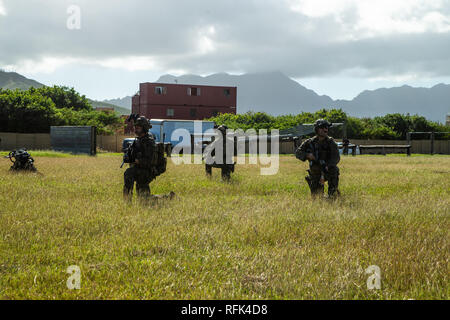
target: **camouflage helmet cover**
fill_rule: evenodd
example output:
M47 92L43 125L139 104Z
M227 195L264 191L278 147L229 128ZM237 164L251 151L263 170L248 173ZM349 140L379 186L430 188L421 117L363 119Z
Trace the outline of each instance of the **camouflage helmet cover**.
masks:
M314 127L316 131L319 128L323 128L327 127L328 128L332 127L332 124L328 122L329 121L322 119L317 120L314 124Z
M143 116L141 116L135 121L134 126L139 126L141 127L146 131L150 130L152 126L147 118Z

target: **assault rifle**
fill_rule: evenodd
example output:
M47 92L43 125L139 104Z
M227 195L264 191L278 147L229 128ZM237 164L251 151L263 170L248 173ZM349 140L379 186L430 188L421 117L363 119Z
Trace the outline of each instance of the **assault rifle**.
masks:
M313 154L315 159L315 160L311 161L311 159L309 162L310 166L310 170L308 170L308 171L311 176L311 169L312 165L316 164L320 165L321 169L321 176L320 181L321 185L324 185L326 175L328 175L328 167L325 161L323 160L319 160L319 150L318 145L314 146L312 142L310 142L307 147L306 152L306 154ZM307 180L309 184L311 182Z
M135 147L136 139L131 143L129 143L127 148L125 149L123 157L123 161L120 167L121 168L123 168L123 165L126 163L134 163L136 159L135 154Z

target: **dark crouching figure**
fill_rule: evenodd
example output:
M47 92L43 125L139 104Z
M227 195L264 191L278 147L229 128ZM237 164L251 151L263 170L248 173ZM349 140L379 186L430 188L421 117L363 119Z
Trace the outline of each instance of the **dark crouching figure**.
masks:
M10 171L18 172L21 171L38 172L35 166L34 165L34 160L31 156L27 151L26 149L22 149L18 150L12 151L4 158L9 158L10 160L13 164L10 168Z
M323 194L325 182L328 181L328 197L333 198L339 194L338 186L339 182L339 169L337 166L340 160L340 156L338 146L334 139L328 136L328 130L332 125L325 120L321 119L315 122L315 128L316 136L312 138L305 140L296 151L296 156L299 160L304 161L308 160L310 164L309 175L305 178L311 190L312 197Z
M144 200L156 198L164 198L168 197L172 198L174 195L173 191L169 195L156 196L151 196L149 183L158 176L165 172L167 160L164 156L164 145L156 144L153 138L149 133L151 126L148 119L144 117L140 117L134 122L136 138L126 151L124 157L124 163L129 163L130 167L124 172L124 185L123 192L125 200L131 201L135 181L138 196Z
M215 139L211 144L207 146L205 153L206 162L205 169L207 177L212 177L212 168L220 168L221 170L222 179L225 181L229 181L231 177L231 173L234 172L235 165L233 157L234 155L234 139L227 136L227 128L224 124L216 128L220 133L217 139ZM227 150L227 141L230 149L231 150ZM222 156L219 156L221 152Z

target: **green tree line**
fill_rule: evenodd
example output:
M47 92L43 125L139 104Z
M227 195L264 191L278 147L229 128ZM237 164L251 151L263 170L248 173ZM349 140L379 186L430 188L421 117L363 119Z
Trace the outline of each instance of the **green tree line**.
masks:
M110 134L123 127L123 120L113 112L105 112L95 111L87 98L71 88L60 86L33 88L26 90L8 90L0 89L0 132L37 133L48 133L51 126L62 126L66 125L81 126L96 126L100 134ZM288 129L304 123L312 123L316 120L322 118L335 123L346 123L348 137L355 139L406 139L406 133L411 131L430 132L440 132L449 131L448 127L436 122L430 121L419 115L388 114L384 116L369 118L358 118L349 116L340 109L323 109L313 113L305 112L294 115L273 116L262 112L250 112L243 114L221 114L208 120L227 125L231 129L255 130ZM449 139L450 135L436 135L436 139ZM340 130L336 129L333 134L340 134Z
M422 116L416 115L392 114L371 118L360 118L348 116L342 109L322 109L314 113L308 112L304 112L294 115L288 115L274 116L260 112L248 112L244 114L221 114L208 120L213 121L220 126L222 124L227 126L231 129L241 129L245 130L252 129L258 130L263 129L269 130L274 129L282 130L292 128L301 124L313 123L318 119L324 119L334 123L345 123L347 128L347 136L351 139L384 139L391 140L406 139L407 132L449 132L450 128L442 124L428 120ZM438 134L435 139L449 139L450 135ZM332 131L332 134L341 135L342 130L337 128ZM421 136L414 136L415 139L420 138L429 139L426 135Z
M60 86L53 87L33 88L26 90L8 90L0 89L0 132L35 133L46 133L50 132L50 126L96 126L99 134L110 134L115 132L119 128L123 127L123 120L113 112L102 112L94 110L92 106L84 95L81 95L72 88Z

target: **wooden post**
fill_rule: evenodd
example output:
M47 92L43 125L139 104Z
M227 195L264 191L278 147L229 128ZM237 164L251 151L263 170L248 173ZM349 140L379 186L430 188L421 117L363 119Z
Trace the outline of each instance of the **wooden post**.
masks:
M407 156L411 156L411 145L408 145L407 150Z
M92 128L91 126L91 156L96 156L97 154L97 129L94 125Z
M431 146L431 155L435 154L434 153L434 147L435 133L433 132L431 132L431 140L430 138Z

